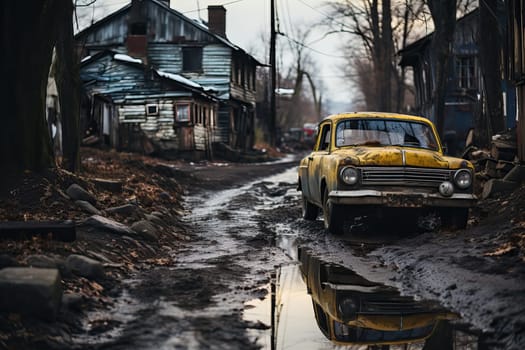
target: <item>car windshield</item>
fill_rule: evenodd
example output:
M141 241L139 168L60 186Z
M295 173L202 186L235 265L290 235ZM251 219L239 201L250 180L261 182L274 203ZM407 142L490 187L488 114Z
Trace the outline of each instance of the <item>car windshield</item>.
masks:
M368 146L404 146L428 149L433 150L438 150L438 144L431 127L427 124L415 121L387 119L367 118L358 119L353 118L338 122L336 130L336 147L367 145Z

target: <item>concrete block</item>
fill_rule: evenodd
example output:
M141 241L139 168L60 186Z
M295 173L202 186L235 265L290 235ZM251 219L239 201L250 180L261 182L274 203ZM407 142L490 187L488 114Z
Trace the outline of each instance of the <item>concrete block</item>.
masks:
M60 306L62 295L62 290L60 274L57 269L37 268L11 267L0 270L0 310L27 315L46 320L54 320L58 312Z

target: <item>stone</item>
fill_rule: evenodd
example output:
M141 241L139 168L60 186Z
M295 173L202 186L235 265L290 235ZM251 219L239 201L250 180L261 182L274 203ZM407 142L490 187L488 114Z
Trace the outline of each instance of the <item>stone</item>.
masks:
M96 200L95 197L83 188L77 184L71 184L73 185L69 186L66 192L69 197L74 200L81 200L86 201L92 204L96 204Z
M66 264L69 269L76 275L82 277L92 280L100 279L105 276L104 268L102 264L95 260L85 256L75 254L71 254L66 260Z
M84 211L88 213L96 215L100 215L101 213L101 211L96 208L90 203L86 201L82 200L77 200L76 199L75 204L79 207Z
M108 213L112 213L122 215L130 215L135 214L138 210L139 209L136 205L132 204L125 204L125 205L114 207L108 208L104 210Z
M95 178L91 179L91 180L95 186L99 188L110 192L117 193L121 193L123 189L123 183L122 181L107 179Z
M169 193L165 192L161 192L159 195L159 199L163 201L171 201L172 199L172 198Z
M16 259L12 256L5 254L0 254L0 269L7 267L14 267L19 266L19 265Z
M26 260L28 265L31 267L40 268L58 268L58 265L55 259L52 258L45 255L38 254L36 255L32 255L28 256Z
M156 240L158 239L159 231L155 225L151 222L146 220L140 220L142 221L135 222L131 227L132 230L136 232L139 236L147 240Z
M62 306L66 308L75 311L82 311L82 306L84 299L82 295L80 294L74 293L70 293L68 294L64 294L62 298Z
M29 268L20 267L11 267L0 270L0 310L27 315L33 316L41 319L54 321L60 306L62 295L61 279L59 271L55 269Z
M504 176L503 180L512 182L519 183L521 184L525 179L525 166L517 165L516 165Z
M99 215L93 215L85 220L83 223L85 225L90 226L107 231L118 234L123 235L133 235L135 232L129 227L123 224L111 219L109 219Z
M511 192L519 187L519 183L508 181L497 179L489 179L485 184L483 188L482 194L482 198L485 199L494 196L495 194L499 194Z
M26 258L26 262L28 266L36 268L57 268L60 272L61 276L65 277L71 275L71 271L67 267L65 262L62 258L50 257L45 255L39 254L34 254L36 255L31 255Z
M146 214L145 217L147 220L152 222L158 225L163 226L167 226L167 223L158 216L156 215L150 214Z

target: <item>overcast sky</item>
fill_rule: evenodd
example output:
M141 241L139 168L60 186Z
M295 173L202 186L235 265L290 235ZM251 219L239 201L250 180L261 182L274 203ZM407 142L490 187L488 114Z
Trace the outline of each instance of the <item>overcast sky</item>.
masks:
M226 29L228 40L251 53L262 62L268 62L267 54L269 43L263 42L263 35L269 39L270 17L270 0L171 0L171 7L191 18L200 18L206 21L208 16L207 11L207 5L223 5L226 9ZM320 28L314 30L308 41L307 49L319 70L314 74L323 81L323 98L343 102L351 101L351 91L343 81L339 79L341 66L344 62L341 58L341 37L329 36L322 39L324 32ZM329 13L325 0L276 0L280 31L293 38L298 28L308 28L317 24ZM93 17L95 21L106 15L126 5L130 0L97 0L93 7L81 9L81 15L88 24ZM287 41L284 37L279 37L278 44L283 51L289 48ZM289 57L285 53L282 57L281 67L289 65Z

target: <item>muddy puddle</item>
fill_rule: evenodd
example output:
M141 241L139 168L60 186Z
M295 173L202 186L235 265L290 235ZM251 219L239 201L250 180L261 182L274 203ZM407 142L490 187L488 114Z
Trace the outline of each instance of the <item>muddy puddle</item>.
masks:
M343 349L370 350L375 349L424 350L461 349L468 350L492 348L484 340L482 335L463 322L459 314L448 310L433 302L417 301L412 297L402 295L394 288L370 281L351 270L340 265L326 262L314 255L309 250L298 247L296 251L297 260L293 263L279 267L273 275L273 279L268 287L269 295L265 300L254 300L247 303L244 316L247 320L263 322L272 326L265 334L259 336L259 344L265 349L295 349L300 350Z

